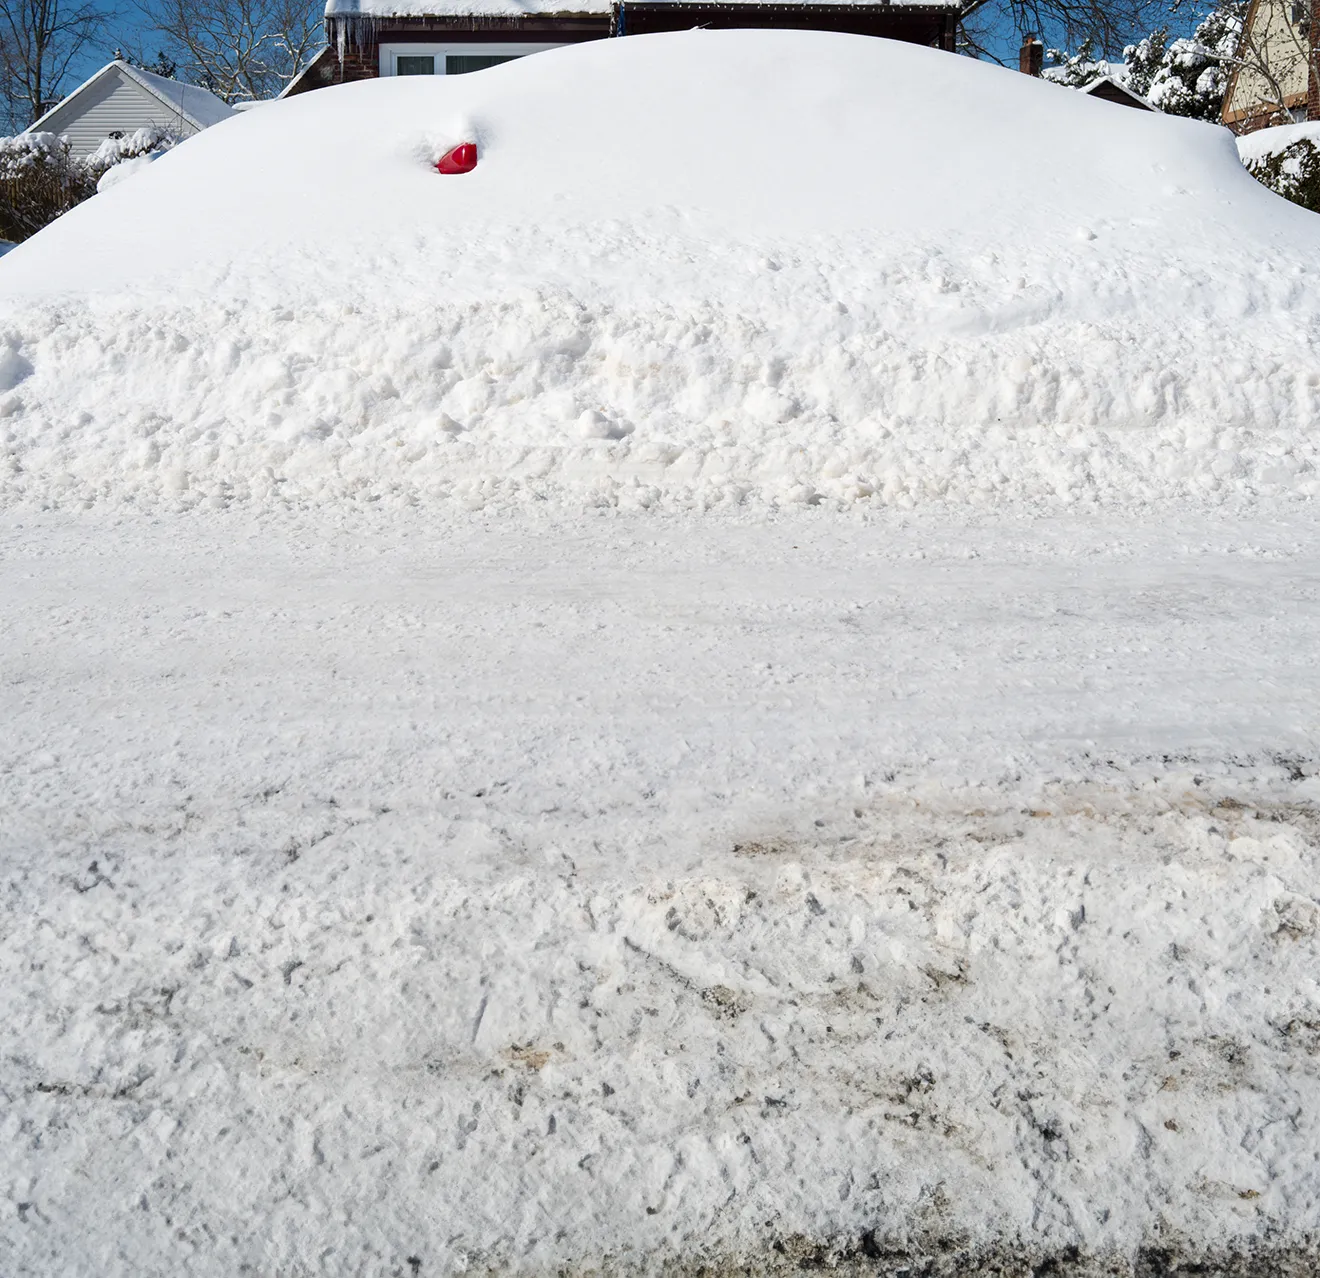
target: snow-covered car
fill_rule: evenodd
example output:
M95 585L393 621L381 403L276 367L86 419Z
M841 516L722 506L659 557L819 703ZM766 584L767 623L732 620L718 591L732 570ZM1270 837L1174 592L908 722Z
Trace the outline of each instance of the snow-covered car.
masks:
M565 48L460 77L396 77L319 91L223 122L49 228L7 258L1 279L7 341L29 374L5 411L18 468L0 480L25 492L113 487L185 502L281 492L287 496L449 494L467 502L522 502L572 492L610 503L983 500L989 493L1024 500L1316 491L1313 362L1294 336L1314 326L1318 292L1297 286L1319 232L1309 219L1250 180L1225 129L1096 102L998 68L887 40L806 32L690 32ZM481 157L471 173L440 175L435 162L465 142ZM168 422L139 446L137 421ZM113 374L103 368L107 340L119 351Z

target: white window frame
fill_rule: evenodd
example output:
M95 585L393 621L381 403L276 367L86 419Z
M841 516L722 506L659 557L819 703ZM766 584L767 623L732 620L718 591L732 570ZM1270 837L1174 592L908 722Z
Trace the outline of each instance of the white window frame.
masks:
M504 56L519 57L563 47L563 43L529 43L451 42L442 44L402 42L379 45L379 74L382 78L395 76L396 56L436 56L436 75L445 75L446 57L450 55L461 56Z

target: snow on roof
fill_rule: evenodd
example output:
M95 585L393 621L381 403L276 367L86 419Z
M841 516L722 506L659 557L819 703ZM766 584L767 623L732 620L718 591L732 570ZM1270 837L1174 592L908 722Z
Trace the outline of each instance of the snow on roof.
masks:
M1126 63L1104 59L1086 61L1071 57L1065 61L1044 68L1041 73L1042 79L1075 87L1084 76L1086 87L1100 79L1108 78L1121 87L1125 86L1130 68Z
M325 10L326 17L354 18L413 17L529 17L551 15L608 15L612 8L610 0L328 0Z
M168 79L116 59L101 68L43 115L24 132L44 132L48 122L106 76L117 73L125 74L148 92L200 130L231 117L235 113L229 106L205 89Z
M318 70L324 67L325 62L331 51L327 45L321 45L303 64L296 73L284 86L275 100L281 100L297 94L301 89L304 79L318 74ZM327 80L331 77L327 75L323 79Z
M900 9L917 7L930 8L960 7L961 0L639 0L639 5L701 8L752 5L768 8L782 7L793 8L810 8L817 4L858 8L889 7Z
M0 471L0 488L35 502L199 493L225 500L454 499L696 505L768 500L1110 502L1186 497L1224 502L1262 491L1320 497L1320 446L1310 382L1320 356L1320 219L1275 197L1245 173L1225 129L1110 104L970 59L899 42L823 32L724 30L600 40L534 55L470 75L380 78L296 96L202 133L118 187L72 210L0 261L0 371L7 448L17 464ZM475 139L481 159L473 173L442 178L432 164L450 146Z
M1094 94L1104 86L1108 86L1141 105L1149 107L1148 101L1132 90L1113 74L1102 74L1080 89L1084 94Z
M200 127L205 128L229 118L234 114L233 109L219 98L203 88L163 77L121 61L115 64L146 89L170 104Z
M328 0L325 11L327 17L378 19L392 17L504 17L606 15L612 11L612 0ZM721 5L810 5L814 3L849 4L861 7L889 6L890 0L716 0ZM912 0L922 6L939 8L959 6L961 0ZM648 4L676 4L695 3L699 0L643 0Z

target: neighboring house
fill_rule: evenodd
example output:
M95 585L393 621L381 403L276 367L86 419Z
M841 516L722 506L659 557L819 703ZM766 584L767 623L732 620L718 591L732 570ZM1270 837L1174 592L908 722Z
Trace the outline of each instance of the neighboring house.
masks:
M1034 35L1028 35L1024 40L1019 56L1019 70L1024 73L1058 83L1063 87L1073 87L1084 93L1115 104L1145 111L1154 111L1154 107L1142 97L1126 87L1123 80L1128 70L1124 64L1112 64L1103 60L1091 62L1074 59L1065 67L1043 68L1044 46Z
M278 96L284 98L337 82L339 78L339 60L335 50L324 46L311 59L285 87Z
M1105 74L1100 76L1082 88L1081 92L1115 104L1145 111L1155 110L1144 98L1128 89L1111 75Z
M186 138L234 114L230 107L204 89L170 80L117 60L108 64L35 122L26 132L48 132L69 138L73 155L80 158L91 154L106 139L124 136L141 128L157 127Z
M474 71L540 51L591 40L697 27L813 29L875 35L952 50L957 22L978 0L927 0L923 3L890 3L886 0L853 0L845 3L783 2L776 0L415 0L328 0L325 15L327 45L286 89L286 96L341 82L397 75L451 75Z
M1320 32L1311 21L1311 3L1301 0L1252 0L1246 15L1239 57L1244 64L1233 70L1225 98L1221 120L1237 133L1245 133L1261 127L1320 119L1320 94L1317 90L1315 61L1320 50Z

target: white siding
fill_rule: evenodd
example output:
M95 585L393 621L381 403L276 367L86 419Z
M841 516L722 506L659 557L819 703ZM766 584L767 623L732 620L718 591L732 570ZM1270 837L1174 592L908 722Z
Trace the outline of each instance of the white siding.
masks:
M171 129L182 136L189 136L198 131L176 111L145 90L116 67L112 67L101 77L52 113L42 125L42 130L69 137L74 155L86 156L113 132L130 133L139 128L154 126Z

